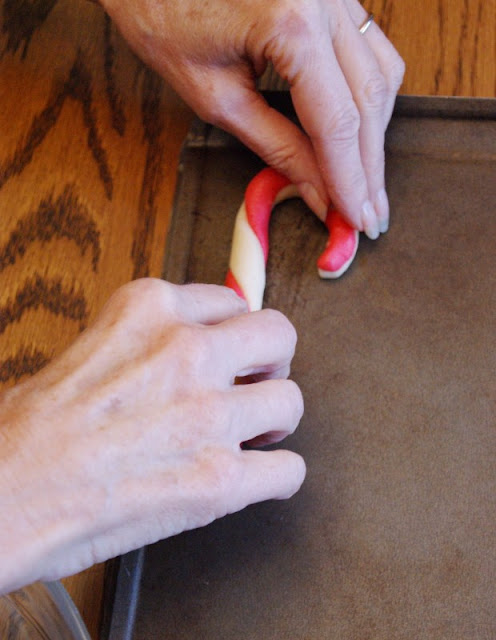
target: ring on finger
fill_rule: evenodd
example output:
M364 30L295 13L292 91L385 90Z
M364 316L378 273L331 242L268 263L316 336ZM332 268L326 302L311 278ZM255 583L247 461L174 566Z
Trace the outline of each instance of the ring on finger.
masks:
M364 35L374 21L374 17L373 13L370 13L367 18L359 28L359 33L363 35Z

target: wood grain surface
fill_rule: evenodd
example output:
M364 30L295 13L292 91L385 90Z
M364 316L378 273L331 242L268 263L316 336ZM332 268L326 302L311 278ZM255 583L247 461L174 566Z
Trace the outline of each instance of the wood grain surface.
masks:
M179 151L193 114L161 79L136 59L99 6L84 0L0 0L0 385L10 386L37 371L68 345L93 318L113 290L130 279L146 275L159 276L175 183ZM496 96L496 0L368 0L365 4L405 59L407 68L402 94L465 96ZM80 609L93 638L98 638L104 569L101 564L64 582Z

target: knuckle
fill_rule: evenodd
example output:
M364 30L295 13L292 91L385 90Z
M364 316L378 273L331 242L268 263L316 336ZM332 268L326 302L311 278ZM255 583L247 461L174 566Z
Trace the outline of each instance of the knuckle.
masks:
M150 306L154 307L163 307L165 302L171 302L174 298L174 286L162 280L154 278L142 278L130 282L120 287L113 295L113 301L125 308L130 307L133 309L148 311Z
M327 129L327 137L334 144L342 146L347 146L356 140L360 126L360 116L357 108L353 103L349 103L340 107L333 115Z
M268 165L276 168L285 175L291 175L292 171L295 167L295 163L298 157L298 151L289 140L285 141L281 140L277 147L273 147L269 149L264 150L263 154L263 159Z
M286 345L287 350L293 353L295 349L297 341L297 335L295 327L293 325L285 315L276 309L264 309L261 313L265 314L267 323L271 323L276 329L277 339L281 342Z
M205 394L201 402L201 419L202 427L207 436L221 435L229 432L232 424L231 415L231 411L229 410L228 403L222 401L221 395L213 392L208 393L210 394Z
M221 74L212 74L208 81L208 90L203 90L201 101L193 105L195 111L200 118L216 127L228 131L232 131L233 123L237 120L242 119L242 114L250 108L251 100L255 100L257 94L248 92L240 92L236 86L226 84L226 78Z
M388 81L391 88L394 93L396 93L400 87L403 81L406 67L404 61L399 54L395 53L393 59L388 69Z
M188 68L185 73L189 85L194 88L201 88L201 91L189 91L187 98L189 103L199 118L215 126L222 127L222 122L226 121L229 113L232 108L230 105L230 93L227 89L224 75L219 69L213 68L208 68L203 64L196 69Z
M272 61L285 79L294 78L296 73L302 62L312 56L316 34L320 29L318 18L319 12L314 3L306 2L299 0L281 0L277 2L267 3L266 16L262 29L265 34L263 52L265 59ZM292 43L292 47L288 49L287 44L288 40Z
M109 300L109 305L113 307L124 308L128 307L131 303L133 299L134 293L139 287L137 284L138 281L134 281L126 284L118 288L112 295Z
M294 39L306 39L312 34L312 16L310 11L311 3L303 3L296 0L285 0L274 3L271 3L272 11L271 9L269 23L271 28L276 35L283 33L294 41Z
M234 92L225 92L219 96L215 90L209 99L203 106L203 112L200 112L200 117L214 126L227 131L231 130L233 124L234 114L239 114L241 110L246 106Z
M370 76L368 78L363 86L360 98L360 102L366 110L378 111L382 110L388 96L388 87L385 79L381 73L377 72Z
M294 417L296 423L298 423L303 415L304 411L304 402L302 393L300 388L297 383L292 380L287 380L285 381L287 388L287 396L291 404Z
M211 354L209 343L207 336L200 326L183 324L177 324L169 331L167 341L165 346L173 345L179 368L183 375L196 376L204 375L207 369Z
M227 116L224 114L224 110L220 109L220 104L211 94L209 98L204 98L200 101L193 103L194 110L200 119L211 124L222 129L227 120Z
M214 518L225 515L229 510L227 503L228 498L239 485L239 478L240 472L239 465L234 455L226 450L216 449L210 456L205 450L199 463L201 470L202 484L205 504L209 505L209 511L213 513Z

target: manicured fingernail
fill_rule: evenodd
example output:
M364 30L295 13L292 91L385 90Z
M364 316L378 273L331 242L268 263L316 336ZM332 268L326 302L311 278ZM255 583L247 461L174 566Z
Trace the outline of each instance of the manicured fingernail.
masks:
M362 220L363 228L365 233L370 239L375 240L379 235L379 227L377 217L375 210L370 201L366 201L362 207Z
M311 209L323 220L325 220L328 207L327 203L321 198L313 185L309 183L302 183L298 185L298 189L302 197Z
M378 219L379 231L383 233L387 232L389 225L389 203L388 198L386 192L383 187L377 194L375 203Z

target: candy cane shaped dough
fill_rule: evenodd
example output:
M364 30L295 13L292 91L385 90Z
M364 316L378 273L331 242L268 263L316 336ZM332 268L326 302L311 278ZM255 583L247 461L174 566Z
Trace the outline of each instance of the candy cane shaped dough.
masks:
M271 213L276 204L282 201L299 195L295 186L286 178L271 168L265 168L253 178L246 189L245 198L237 214L233 235L229 267L225 283L246 300L251 311L261 310L265 285L265 272L269 249L269 222ZM329 235L325 250L318 259L317 264L319 275L323 278L338 278L346 271L354 259L358 246L359 233L347 223L335 209L329 209L325 222Z

